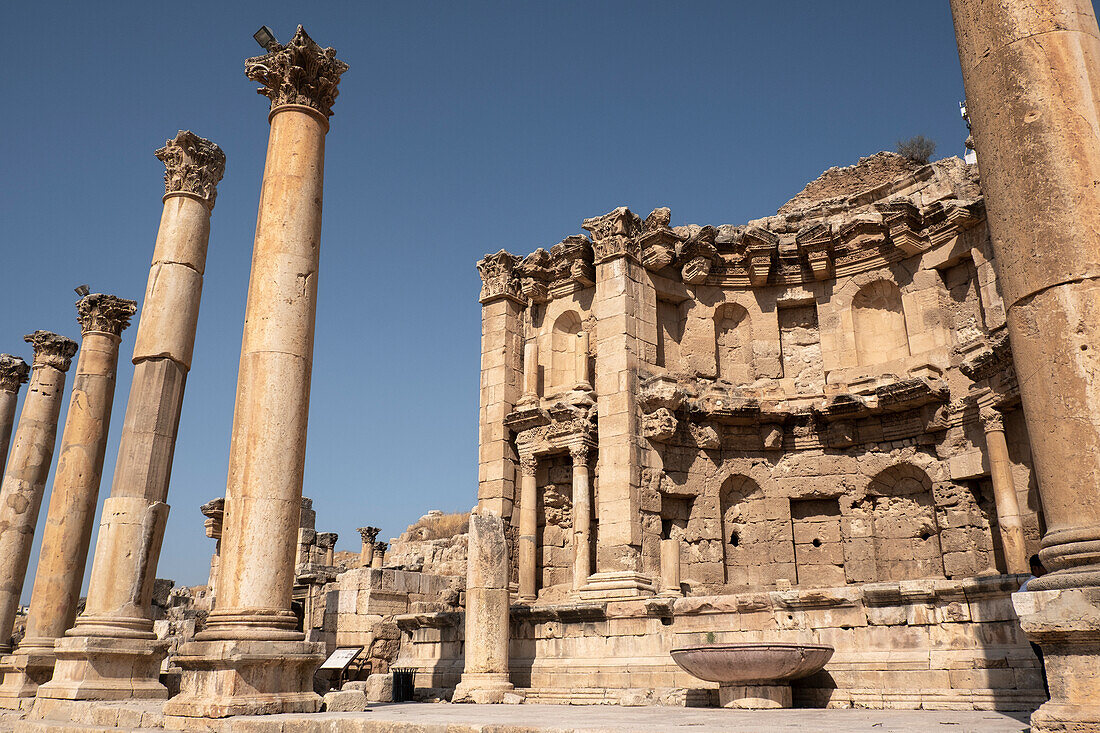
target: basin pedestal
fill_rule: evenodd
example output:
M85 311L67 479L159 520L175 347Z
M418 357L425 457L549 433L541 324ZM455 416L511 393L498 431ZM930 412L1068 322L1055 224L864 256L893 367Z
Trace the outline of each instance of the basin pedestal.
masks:
M793 704L792 689L789 684L772 682L757 682L753 683L719 684L719 702L721 707L727 708L750 709L770 709L791 708Z

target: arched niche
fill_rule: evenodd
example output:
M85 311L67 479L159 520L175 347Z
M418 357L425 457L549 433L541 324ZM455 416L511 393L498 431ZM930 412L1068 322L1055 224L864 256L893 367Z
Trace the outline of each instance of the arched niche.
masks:
M576 367L579 344L582 325L579 315L574 311L565 311L555 320L552 332L551 344L550 377L549 392L553 393L574 388L579 380Z
M767 563L761 563L760 558L769 554L769 536L763 503L764 497L759 485L746 475L733 474L724 481L719 491L719 506L721 514L723 552L726 584L741 587L752 587L774 583L774 579L768 572ZM790 523L789 516L785 522L789 529Z
M751 321L747 310L737 303L725 303L716 308L714 316L715 344L715 353L717 372L719 378L738 385L752 382L754 378L752 359L752 336Z
M868 487L864 506L871 514L877 581L893 581L944 576L943 560L931 482L927 474L922 470L909 464L900 464L884 470L874 477Z
M897 285L887 280L877 280L861 287L852 300L853 325L858 363L862 365L874 365L909 356L910 350L901 293Z

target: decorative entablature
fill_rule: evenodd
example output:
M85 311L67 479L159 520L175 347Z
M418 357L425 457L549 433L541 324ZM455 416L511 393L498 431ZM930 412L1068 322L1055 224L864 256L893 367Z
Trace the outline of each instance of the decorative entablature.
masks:
M747 395L738 389L712 383L681 382L669 376L660 375L643 380L638 401L643 411L642 430L644 437L654 443L673 443L707 449L722 448L777 450L781 449L844 448L859 444L908 439L923 440L922 436L945 430L950 426L949 390L941 380L927 377L911 377L882 384L863 394L845 392L835 394L817 405L808 407L801 401Z
M504 425L514 433L517 451L522 456L541 456L585 447L592 448L597 447L596 416L595 404L572 404L558 402L546 408L537 405L521 406L504 418Z
M477 265L482 281L479 303L485 304L500 298L508 298L522 305L547 302L559 291L593 286L595 281L592 243L584 235L571 235L549 249L539 248L523 259L502 250L492 255L486 255Z
M1011 346L1006 328L1002 327L985 338L973 340L955 347L952 357L959 369L971 382L966 400L969 405L990 406L1001 408L1013 405L1019 401L1019 385L1012 357Z

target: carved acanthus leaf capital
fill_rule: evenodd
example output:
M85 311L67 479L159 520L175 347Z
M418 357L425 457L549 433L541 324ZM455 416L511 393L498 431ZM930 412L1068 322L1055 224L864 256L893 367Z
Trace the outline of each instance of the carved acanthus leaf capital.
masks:
M78 321L81 325L83 335L92 332L104 332L119 336L130 324L130 320L136 311L137 305L135 301L104 294L95 293L82 297L76 304Z
M257 57L248 58L245 63L245 73L248 78L263 85L257 92L271 99L271 108L291 104L304 105L315 109L327 117L331 117L333 105L338 94L338 85L341 75L349 69L347 64L335 58L336 51L332 48L321 48L299 25L293 38L286 45L274 44L268 53Z
M985 432L1004 431L1004 414L998 409L991 407L982 407L979 412L979 417Z
M338 534L330 532L316 533L316 544L322 549L327 551L329 549L334 548L338 538Z
M30 372L30 366L21 358L7 354L0 354L0 391L6 391L17 394L21 385L28 381Z
M516 270L522 259L502 249L496 253L484 257L476 265L482 280L482 286L478 301L484 304L501 297L506 297L525 305L527 301L522 291L520 277Z
M521 475L530 476L534 476L536 473L538 464L538 460L536 456L532 454L521 454L519 458Z
M639 249L636 238L642 229L642 220L626 207L619 207L604 215L586 219L582 223L582 228L590 232L592 237L595 263L599 263L622 256L628 256L638 260Z
M362 541L366 545L373 545L375 542L380 531L380 528L367 526L369 527L362 527L357 529L361 537Z
M374 549L376 554L384 554L387 550L389 546L387 542L379 541L374 544Z
M165 146L157 150L154 155L166 165L165 180L165 194L181 192L194 194L204 198L211 211L214 206L217 193L216 186L224 175L226 158L219 146L188 131L180 130L175 138L166 141Z
M78 345L75 341L48 331L39 330L25 336L24 340L32 345L34 354L33 366L50 366L64 372L68 370L72 359L78 349Z
M569 449L572 460L574 466L582 466L587 465L592 448L588 444L571 445Z

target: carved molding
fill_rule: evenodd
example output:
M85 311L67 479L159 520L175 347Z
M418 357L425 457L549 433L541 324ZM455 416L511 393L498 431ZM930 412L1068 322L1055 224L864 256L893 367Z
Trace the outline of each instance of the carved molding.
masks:
M77 313L77 319L82 328L82 334L87 334L91 332L104 332L119 336L130 324L130 319L136 313L137 305L135 301L104 294L94 293L83 297L76 303Z
M374 545L381 528L367 526L356 529L360 535L364 545Z
M195 194L203 198L211 210L214 208L217 192L216 187L224 175L226 160L225 154L216 144L189 131L180 130L174 138L166 141L165 146L155 151L155 156L165 164L165 193L185 192Z
M291 104L304 105L315 109L327 117L331 117L333 105L338 94L338 85L341 75L349 69L347 64L335 58L336 51L332 48L321 48L299 25L293 38L285 45L275 44L272 50L261 56L248 58L245 63L245 74L251 80L264 85L256 91L271 100L271 108Z
M64 372L68 370L71 363L71 359L77 351L78 345L75 341L48 331L39 330L25 336L24 340L32 345L34 353L33 367L49 366Z
M13 393L17 393L22 385L28 381L30 373L30 366L21 358L7 354L0 354L0 390Z

